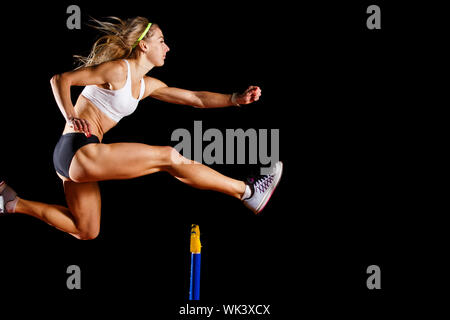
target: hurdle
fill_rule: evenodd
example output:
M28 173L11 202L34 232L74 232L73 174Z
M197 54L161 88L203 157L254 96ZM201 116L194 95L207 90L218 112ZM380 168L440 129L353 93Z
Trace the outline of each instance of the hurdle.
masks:
M189 296L189 300L200 300L200 282L201 260L201 254L200 231L198 225L192 224L191 227L190 246L191 258L190 281Z

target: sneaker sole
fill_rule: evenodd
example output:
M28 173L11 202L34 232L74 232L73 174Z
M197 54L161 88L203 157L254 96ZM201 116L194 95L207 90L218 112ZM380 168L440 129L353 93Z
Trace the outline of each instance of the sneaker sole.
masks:
M6 215L6 207L5 209L6 202L5 204L3 196L0 196L0 215ZM0 184L0 190L1 188L0 192L2 192L4 188L1 187L5 186L5 182L3 181L1 181Z
M257 216L265 207L269 201L274 192L278 185L281 179L281 177L283 173L283 164L284 163L280 162L281 166L280 173L278 177L275 181L273 189L267 194L266 195L263 200L260 204L256 211Z
M0 181L0 215L5 215L9 214L9 213L6 208L7 204L11 201L13 201L18 197L16 192L3 181ZM8 194L8 197L10 200L12 195L13 199L13 200L6 201L5 196L5 192L7 196Z

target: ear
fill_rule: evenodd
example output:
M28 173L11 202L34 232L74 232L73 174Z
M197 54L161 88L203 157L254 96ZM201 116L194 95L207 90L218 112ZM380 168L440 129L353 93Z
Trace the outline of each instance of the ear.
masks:
M143 40L141 40L138 45L139 45L140 49L144 52L148 52L146 51L150 50L150 46Z

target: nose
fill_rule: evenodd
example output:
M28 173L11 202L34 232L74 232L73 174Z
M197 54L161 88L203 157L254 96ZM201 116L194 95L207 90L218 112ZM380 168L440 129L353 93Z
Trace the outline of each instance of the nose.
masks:
M166 49L165 47L166 51L165 49L166 52L170 51L170 49L166 43L165 45Z

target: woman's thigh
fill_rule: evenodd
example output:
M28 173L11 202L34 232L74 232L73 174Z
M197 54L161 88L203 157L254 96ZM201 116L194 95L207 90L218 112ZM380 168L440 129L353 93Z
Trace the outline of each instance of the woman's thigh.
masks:
M179 155L172 147L160 146L150 146L145 144L135 143L115 143L111 144L90 144L78 150L72 161L69 171L70 176L73 181L80 182L109 180L130 179L160 171L171 162L171 156L178 157Z
M68 207L75 221L74 222L82 237L87 238L95 238L98 234L100 230L101 204L101 196L99 186L97 182L77 183L70 181L64 181L64 190Z

